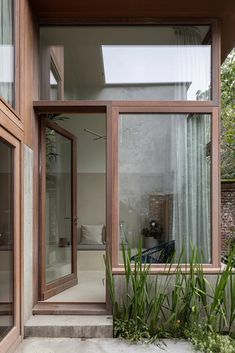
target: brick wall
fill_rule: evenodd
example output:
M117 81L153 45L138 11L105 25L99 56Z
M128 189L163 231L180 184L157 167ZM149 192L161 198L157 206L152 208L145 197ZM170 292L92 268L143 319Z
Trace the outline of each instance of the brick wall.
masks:
M235 182L222 182L221 185L221 240L222 254L226 254L227 250L227 241L232 235L232 233L235 238Z

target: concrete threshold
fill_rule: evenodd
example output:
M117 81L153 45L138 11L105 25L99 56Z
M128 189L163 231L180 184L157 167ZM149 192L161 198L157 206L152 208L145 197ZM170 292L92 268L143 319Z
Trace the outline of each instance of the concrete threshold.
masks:
M82 316L74 315L35 315L30 318L27 322L25 326L25 337L52 337L75 338L113 338L113 320L112 316L108 316L98 315L94 316L90 315L80 315Z
M91 339L60 338L27 338L21 343L15 353L191 353L195 352L191 344L183 340L172 341L174 340L164 340L165 344L163 344L159 347L155 345L131 344L127 342L116 339L105 338Z

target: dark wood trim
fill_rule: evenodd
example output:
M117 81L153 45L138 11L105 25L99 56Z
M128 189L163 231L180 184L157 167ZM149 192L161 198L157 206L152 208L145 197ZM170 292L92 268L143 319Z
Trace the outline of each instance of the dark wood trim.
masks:
M20 90L19 86L20 76L20 38L20 15L19 17L20 11L20 0L14 0L13 3L13 34L14 56L14 65L13 69L14 75L13 96L13 98L14 106L12 106L2 97L0 97L0 101L2 101L6 106L14 115L20 122L23 118L19 116L20 96Z
M214 106L220 106L220 78L221 56L221 27L219 21L214 21L212 24L212 41L211 48L212 46L211 56L212 54L211 61L211 78L212 86L211 84L212 90L212 101Z
M70 101L65 100L61 101L39 101L33 102L33 106L36 113L40 114L49 113L106 113L106 106L111 102L105 101L94 101L74 100Z
M119 108L115 106L120 114L140 114L145 113L143 114L162 113L191 113L189 112L196 113L212 113L212 112L214 108L212 107L208 107L188 106L175 106L171 105L167 106L154 105L150 106L145 104L141 106L120 106Z
M43 300L55 295L68 288L77 284L77 229L76 225L77 211L76 197L72 195L77 191L76 184L76 177L75 170L77 174L77 156L76 137L72 134L54 122L43 119L41 122L41 208L41 230L40 253L39 278L40 282L39 290L40 289L39 297ZM46 193L46 147L45 134L46 128L49 128L64 136L71 141L72 150L71 159L71 176L72 180L71 201L71 205L72 215L71 213L72 231L72 270L71 274L58 279L50 283L46 283L46 251L45 247L46 241L46 229L45 231L46 215L45 213L46 203L45 197Z
M14 52L14 56L15 54L14 61L14 78L15 82L14 87L14 108L11 108L17 113L17 117L19 120L23 120L21 116L18 115L20 110L20 0L14 0Z
M78 281L77 276L76 277L73 273L72 275L66 276L67 277L63 279L63 283L62 280L59 284L59 281L55 281L55 284L51 283L50 286L46 286L46 288L44 292L42 294L42 300L46 300L64 291L65 290L74 286L77 285Z
M165 108L168 107L177 108L177 107L201 109L213 107L214 106L212 102L213 101L176 101L178 100L172 101L165 100L158 101L160 100L152 101L154 100L146 101L147 100L143 101L138 100L138 101L134 100L130 101L128 100L122 101L112 101L112 106L115 107L150 107L161 107Z
M38 302L38 303L33 309L33 314L36 315L110 315L111 311L107 309L106 304L100 303L58 303L42 302Z
M211 199L211 229L212 241L211 239L212 247L212 265L215 267L221 267L221 219L220 202L221 196L220 163L220 112L218 108L213 108L211 123L211 139L212 147L211 170L211 192L212 190Z
M21 334L21 277L22 273L21 262L22 257L21 252L21 208L22 202L21 185L21 144L16 137L13 136L3 128L0 125L0 135L1 139L5 140L13 149L13 191L14 195L13 206L13 221L14 243L14 297L13 301L14 313L14 326L10 330L8 334L0 341L0 351L6 351L10 348L12 344L18 340Z
M166 101L152 101L154 100L146 101L133 100L113 101L109 101L77 100L68 101L39 101L33 102L34 109L38 114L49 113L106 113L106 107L111 104L113 108L114 107L164 107L190 107L201 108L201 110L205 108L209 108L215 106L211 101Z
M4 120L1 121L3 122L0 122L1 125L6 127L7 129L9 124L10 127L9 132L13 134L18 136L22 132L23 134L24 128L23 124L20 120L18 116L12 107L2 98L0 98L0 112Z
M37 267L37 276L38 282L37 280L38 285L37 287L38 291L37 295L34 301L34 305L39 300L42 300L43 295L42 295L45 284L44 273L45 275L45 261L43 248L45 240L44 238L45 230L45 221L46 217L45 206L46 185L45 174L46 173L45 168L46 143L45 130L45 124L44 120L40 120L39 139L40 143L39 150L39 165L38 167L39 175L39 218L38 246L38 258L34 263L36 269Z
M0 302L0 317L6 315L12 315L13 313L14 307L13 309L13 304L11 303L4 303Z
M231 180L222 180L221 183L221 190L224 192L235 192L235 181Z
M112 183L112 189L111 193L112 197L112 268L116 267L119 262L119 107L113 107L112 110L112 156L111 167L112 173L111 177Z
M106 120L106 134L107 138L106 147L106 258L111 264L112 258L112 218L113 220L112 211L112 107L111 103L107 105ZM107 273L106 276L106 309L108 312L112 312L112 306L111 299L109 293L107 278Z
M193 25L201 25L199 24L209 25L213 24L216 20L215 18L207 17L178 17L148 17L144 16L136 17L87 17L79 18L73 17L73 14L65 13L70 18L63 18L65 17L57 18L49 18L47 13L43 13L38 16L39 25L52 25L50 26L61 25L71 26L78 25L88 26L105 25L109 26L112 25L159 25L186 25L184 24Z

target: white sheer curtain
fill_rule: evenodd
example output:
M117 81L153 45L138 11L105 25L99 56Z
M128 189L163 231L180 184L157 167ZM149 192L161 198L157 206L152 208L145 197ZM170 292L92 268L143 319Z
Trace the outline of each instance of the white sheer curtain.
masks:
M211 137L210 134L210 115L196 114L181 114L172 116L172 171L174 176L173 193L173 209L172 232L172 239L175 239L176 247L176 252L178 256L184 247L187 257L190 257L191 245L196 245L199 251L203 253L205 263L211 263L211 219L210 214L211 210L210 175L210 169L211 163L209 150ZM175 31L178 45L196 45L201 44L201 39L196 28L176 27ZM189 83L176 84L175 91L176 99L184 99ZM182 56L182 70L188 70L184 63L184 59ZM193 63L194 57L189 61Z
M14 57L13 34L13 0L0 0L0 96L4 98L9 104L13 105L14 96L13 92L14 70Z
M191 115L182 115L174 116L174 122L172 132L172 159L174 179L174 183L173 192L174 196L173 201L173 212L172 237L176 242L176 249L178 256L184 247L187 256L190 256L191 245L196 245L199 251L203 253L205 263L211 262L211 222L210 211L211 207L210 178L210 169L211 163L209 150L210 150L210 115L199 115L193 114Z

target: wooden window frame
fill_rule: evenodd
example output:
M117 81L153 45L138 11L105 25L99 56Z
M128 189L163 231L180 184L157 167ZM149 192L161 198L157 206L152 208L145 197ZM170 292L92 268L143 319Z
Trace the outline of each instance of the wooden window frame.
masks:
M220 194L220 176L219 172L220 160L220 146L219 142L220 130L219 107L209 106L203 102L185 102L183 105L178 102L130 101L72 101L56 101L52 102L44 101L34 102L34 108L38 114L58 113L95 112L107 111L107 217L108 251L112 264L112 269L114 274L124 274L124 267L118 263L119 239L119 194L118 181L119 177L118 172L118 122L120 114L140 113L163 114L184 114L190 113L211 114L211 119L212 160L211 173L211 206L211 230L212 252L212 263L203 266L206 273L218 273L220 270L220 214L219 210ZM165 268L165 264L158 264L151 267L151 273L162 273ZM187 265L182 269L187 272ZM175 266L172 266L171 272L175 270Z
M57 65L56 66L55 61L51 55L51 63L50 70L53 74L55 78L56 79L58 92L59 100L62 100L63 98L63 83L61 75L58 70ZM50 86L51 88L51 85Z
M220 269L220 240L219 233L220 229L219 214L219 199L220 187L219 166L220 161L219 138L219 111L217 107L184 106L172 105L166 106L162 103L158 104L150 102L144 104L140 102L133 104L133 102L118 102L118 104L114 103L112 107L112 144L111 148L112 152L112 165L110 168L112 171L112 213L112 269L114 274L122 274L124 271L124 266L118 262L118 255L120 247L119 232L119 147L119 139L118 135L119 127L119 118L120 114L141 114L185 114L189 113L204 114L211 114L212 163L211 168L211 233L212 263L203 265L204 271L207 273L217 273ZM165 264L152 264L150 269L151 273L162 273L166 271L166 267ZM176 267L174 264L169 271L174 272ZM182 269L187 272L189 270L185 264Z
M51 87L50 82L50 71L52 71L57 81L58 93L59 100L63 100L64 98L64 68L60 67L58 60L54 51L54 46L48 46L41 54L41 90L40 94L42 98L51 101L50 96L50 91Z
M75 19L68 20L67 22L62 19L40 21L40 26L64 26L68 25L79 26L135 26L156 26L185 25L189 26L198 25L207 25L211 27L211 95L212 99L205 101L200 101L192 100L184 101L178 100L172 101L180 104L189 103L189 105L196 103L205 103L205 106L218 106L220 103L220 75L221 53L221 30L220 21L215 18L167 18L133 18L111 18L107 19L103 18L95 18L93 19L87 18L75 20ZM167 100L163 102L171 102Z
M83 112L92 113L106 112L107 118L107 181L106 188L107 192L106 199L107 235L107 252L112 261L112 268L113 274L120 275L124 273L124 267L117 264L117 252L119 247L117 243L119 227L118 224L118 166L117 162L118 140L118 136L117 123L120 113L199 113L211 114L212 118L212 153L213 157L212 162L212 200L213 204L211 225L212 223L212 264L206 265L204 267L205 272L211 274L220 272L220 213L219 209L220 195L220 154L219 147L220 125L219 121L220 107L220 27L217 19L206 18L182 19L131 18L129 19L87 19L66 23L62 20L55 23L50 22L44 22L43 25L67 25L71 24L76 25L174 25L210 25L212 32L212 64L211 69L212 83L212 99L208 101L113 101L76 100L68 101L38 101L33 103L35 111L38 115L52 113L76 113ZM96 314L105 313L107 314L111 312L111 304L109 296L106 294L106 305L102 305L98 306L91 303L88 308L87 304L69 303L47 303L39 301L37 289L34 293L34 302L35 306L33 312L36 314L77 313L92 313ZM151 274L163 273L164 267L159 265L152 267ZM36 271L35 284L38 283L38 259L35 255L34 266ZM37 245L35 247L36 255L38 250ZM36 245L39 241L35 238ZM174 271L174 265L171 270ZM187 271L187 267L183 268Z
M5 140L7 144L13 147L13 153L14 177L13 181L14 205L14 216L13 214L14 222L14 326L9 332L0 342L0 351L7 351L14 346L18 344L21 339L21 297L21 237L20 239L21 231L21 222L20 218L21 202L21 194L20 190L21 172L20 164L21 158L21 145L19 141L2 127L0 125L0 135L1 139Z
M12 107L1 95L0 98L0 103L4 105L11 113L9 117L11 120L11 116L14 116L12 120L22 120L19 115L20 111L20 89L19 85L20 77L20 23L19 19L20 5L20 0L13 0L13 20L14 18L13 27L13 34L14 56L14 62L13 60L14 65L13 69L14 75L13 98L14 96L14 104Z

